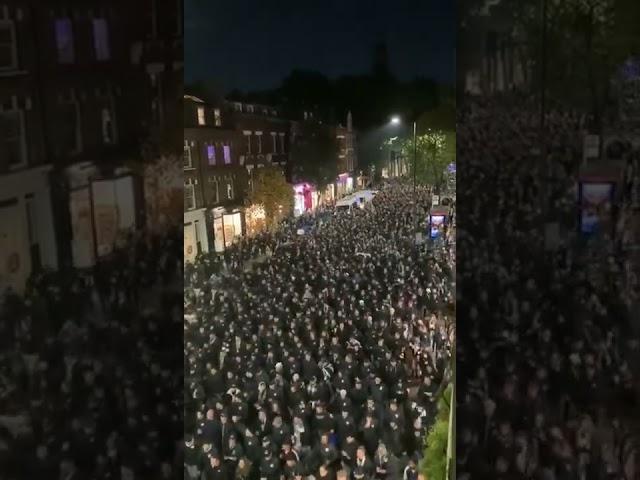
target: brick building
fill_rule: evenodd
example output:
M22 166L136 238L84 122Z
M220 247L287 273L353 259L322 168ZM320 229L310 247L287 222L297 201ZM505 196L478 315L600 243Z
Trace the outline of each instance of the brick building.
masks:
M246 233L245 210L255 170L267 166L277 166L287 176L290 133L290 122L281 116L277 108L269 106L227 101L221 98L202 98L186 95L184 99L184 152L185 258L193 259L199 251L222 251L237 239Z
M242 210L247 189L248 177L247 171L240 161L243 148L243 135L234 128L232 117L224 101L214 99L208 103L197 97L184 95L184 154L183 158L184 180L184 192L185 258L192 259L201 251L222 250L242 235L243 229Z
M10 285L19 291L32 271L41 267L55 269L61 264L90 268L99 257L110 253L120 232L140 227L143 220L140 214L141 192L139 181L128 166L140 162L141 145L158 122L143 108L145 100L156 95L149 87L144 64L134 62L136 39L144 20L143 4L161 2L152 0L138 4L141 10L137 12L125 0L54 0L43 2L32 0L5 0L0 7L0 288ZM177 25L176 9L170 14ZM168 14L157 10L153 15Z

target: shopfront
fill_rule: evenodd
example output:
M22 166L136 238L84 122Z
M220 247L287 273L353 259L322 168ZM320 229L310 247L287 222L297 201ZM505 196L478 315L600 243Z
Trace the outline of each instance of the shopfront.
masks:
M242 237L242 213L238 210L230 212L226 212L224 208L219 208L212 209L213 217L214 241L216 252L222 252Z
M354 178L347 173L343 173L338 176L336 183L336 194L338 198L353 192L354 188Z
M308 211L312 210L314 207L314 201L313 199L315 190L312 185L306 183L302 183L293 186L294 194L294 216L299 216Z

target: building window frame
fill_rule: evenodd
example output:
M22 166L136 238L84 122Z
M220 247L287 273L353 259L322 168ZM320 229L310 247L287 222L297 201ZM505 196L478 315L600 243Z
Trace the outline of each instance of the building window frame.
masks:
M28 162L27 158L28 156L26 136L27 134L25 126L25 116L23 110L10 110L8 111L0 111L0 117L4 116L7 117L14 116L18 127L18 133L16 137L1 136L0 138L3 143L16 143L18 148L20 159L18 162L9 164L8 166L9 170L14 170L26 167Z
M65 17L54 18L54 36L56 48L58 64L66 65L73 64L76 59L76 54L74 40L73 18ZM64 38L65 33L69 38Z
M262 154L262 132L260 131L256 131L255 134L257 137L258 143L257 148L258 146L258 154Z
M101 110L101 117L102 133L103 143L106 145L112 145L116 143L116 137L115 122L114 113L112 109L105 105Z
M197 106L197 118L198 126L205 126L206 124L206 114L205 107L201 106Z
M229 165L232 163L231 158L231 145L226 143L223 146L223 155L224 163L225 165Z
M230 200L234 200L235 196L235 194L233 184L233 180L231 180L226 184L227 186L227 199Z
M243 135L245 136L247 140L247 144L246 153L247 155L251 155L252 154L251 143L252 132L250 131L243 131Z
M190 141L185 140L184 142L183 165L183 169L186 170L193 169L193 162L191 146L189 142Z
M214 122L215 126L220 127L222 124L221 112L220 109L216 108L215 110L214 108Z
M18 54L15 22L7 19L0 19L0 29L8 29L9 39L8 43L1 44L1 48L8 48L10 61L7 65L0 65L0 71L10 71L18 69Z
M92 25L95 59L100 62L109 61L111 58L110 37L109 32L109 25L106 18L99 17L92 19Z
M216 164L216 147L215 143L209 143L206 145L207 161L208 165L211 166L215 166Z
M193 182L190 179L185 182L184 187L184 200L185 210L189 211L190 210L194 210L197 208L197 204L195 186ZM190 197L191 201L188 205L187 199ZM190 192L190 195L188 193L186 192Z
M277 154L277 139L276 141L277 136L276 132L270 132L272 139L272 152L273 154Z
M284 140L285 138L285 134L281 132L279 134L280 141L281 153L284 154L286 153L285 148L285 144Z

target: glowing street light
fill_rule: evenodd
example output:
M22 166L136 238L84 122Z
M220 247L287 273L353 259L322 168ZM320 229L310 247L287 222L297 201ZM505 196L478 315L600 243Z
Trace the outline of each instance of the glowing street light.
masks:
M401 118L398 116L393 116L390 121L390 123L394 125L398 125L402 123Z

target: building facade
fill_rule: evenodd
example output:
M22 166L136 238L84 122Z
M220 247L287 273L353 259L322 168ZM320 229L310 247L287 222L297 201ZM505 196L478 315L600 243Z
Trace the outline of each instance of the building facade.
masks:
M0 4L0 217L0 288L8 286L20 291L29 275L37 269L57 269L61 264L89 268L102 257L111 254L119 235L142 226L141 205L141 185L131 165L141 162L141 145L158 122L143 106L146 99L157 95L148 85L148 74L143 63L135 62L137 34L148 13L150 2L156 5L160 1L148 0L139 4L139 12L123 0L55 0L44 2L32 0L8 0ZM166 18L169 12L157 10L153 15ZM181 53L175 48L172 52L180 57L175 66L181 68Z
M234 128L233 117L224 101L215 101L207 102L194 96L184 95L184 152L183 159L184 181L184 200L185 258L192 261L199 252L222 251L243 235L243 209L245 202L249 176L246 168L243 164L242 154L245 148L243 134Z

